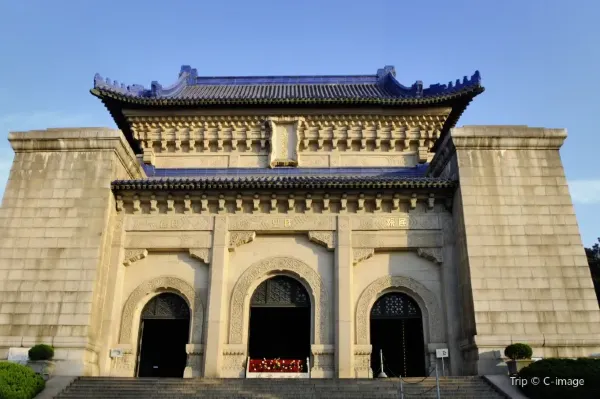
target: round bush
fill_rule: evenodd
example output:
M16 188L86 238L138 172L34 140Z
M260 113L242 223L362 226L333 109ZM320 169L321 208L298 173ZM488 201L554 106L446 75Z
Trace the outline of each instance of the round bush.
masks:
M44 344L39 344L34 346L30 349L28 353L29 359L33 361L44 360L51 360L54 355L54 347Z
M556 358L537 361L519 371L519 377L525 379L528 383L524 386L519 385L521 389L530 399L554 399L575 398L580 399L593 398L595 399L600 398L600 359L589 358L571 359L565 359ZM530 383L535 377L538 385Z
M512 360L531 359L533 353L532 349L529 345L521 343L516 343L510 345L506 347L504 353L506 357L512 359Z
M36 374L29 368L19 364L7 362L0 362L0 398L5 399L30 399L35 397L38 393L44 389L45 383L42 377Z

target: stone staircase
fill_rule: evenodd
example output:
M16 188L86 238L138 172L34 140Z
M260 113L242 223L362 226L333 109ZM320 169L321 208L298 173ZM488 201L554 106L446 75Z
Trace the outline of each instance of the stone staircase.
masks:
M215 399L234 398L278 399L311 398L342 399L400 398L400 384L398 379L244 379L184 379L80 377L56 397L63 399L72 398L90 399L129 398L166 398L170 399L191 398L211 398ZM505 398L480 377L447 377L440 380L441 398L479 398L484 399ZM404 385L404 398L436 398L436 387L435 378L406 378Z

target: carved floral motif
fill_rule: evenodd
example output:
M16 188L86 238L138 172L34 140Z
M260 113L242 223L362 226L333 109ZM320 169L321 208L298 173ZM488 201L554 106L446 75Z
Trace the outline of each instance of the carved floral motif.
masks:
M230 234L229 247L231 251L238 247L244 244L253 242L256 236L256 232L252 231L231 231Z
M353 263L356 264L373 256L374 254L374 249L372 248L354 248L353 251Z
M308 237L310 241L316 243L325 247L329 249L335 249L335 233L331 231L308 231Z
M138 260L140 260L146 258L149 252L145 249L126 249L125 252L123 264L126 266L128 266Z

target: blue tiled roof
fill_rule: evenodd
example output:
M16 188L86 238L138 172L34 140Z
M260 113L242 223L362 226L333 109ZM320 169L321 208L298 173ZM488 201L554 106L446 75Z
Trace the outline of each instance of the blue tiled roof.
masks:
M249 178L300 177L315 177L319 178L334 177L343 177L358 178L371 177L394 178L414 178L425 177L428 166L428 164L421 164L414 167L358 167L336 168L236 168L171 168L167 169L157 168L151 165L143 164L142 166L150 179L173 178Z
M140 180L121 180L112 182L112 189L117 191L124 190L194 190L217 189L366 189L411 188L415 189L426 188L455 188L456 182L444 179L425 177L428 164L410 168L302 168L292 168L260 169L256 168L188 169L156 169L151 166L144 165L148 178Z
M189 66L182 66L179 78L172 86L164 87L157 82L153 82L148 90L140 85L127 86L104 78L97 74L94 79L94 88L92 92L100 97L109 97L134 102L153 104L186 103L193 102L216 104L232 102L241 102L264 103L276 101L289 101L300 100L328 102L350 100L356 102L372 101L399 102L404 103L430 99L445 99L462 94L482 91L480 74L477 70L470 78L465 77L445 85L434 84L425 89L421 80L408 87L397 82L395 67L387 66L370 75L312 76L269 76L237 77L199 77L197 71Z

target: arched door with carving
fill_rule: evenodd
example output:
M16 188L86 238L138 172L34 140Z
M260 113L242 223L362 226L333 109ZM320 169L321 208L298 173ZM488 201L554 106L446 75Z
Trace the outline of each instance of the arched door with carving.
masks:
M183 377L187 356L185 348L189 338L190 314L190 308L182 297L174 293L162 293L154 297L147 303L142 311L140 325L137 376L142 377Z
M306 359L310 353L311 313L311 303L309 294L303 285L296 279L279 275L264 281L257 287L252 296L250 304L249 343L249 356L255 359L268 358Z
M426 376L425 363L425 352L422 314L418 305L409 295L398 292L391 292L380 297L372 307L370 317L370 332L372 349L371 364L374 375L377 376L381 371L380 355L383 354L384 371L388 377Z

